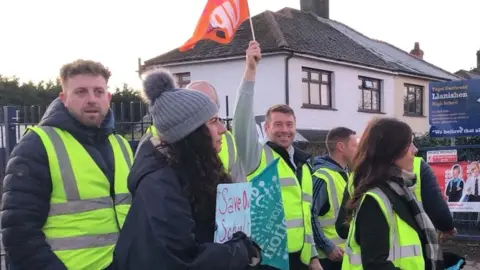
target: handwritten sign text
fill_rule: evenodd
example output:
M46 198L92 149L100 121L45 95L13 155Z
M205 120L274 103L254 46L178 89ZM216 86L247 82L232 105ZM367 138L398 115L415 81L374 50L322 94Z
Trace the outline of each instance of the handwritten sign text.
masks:
M237 183L233 184L222 184L218 185L217 190L216 213L216 220L215 243L223 243L231 239L232 235L236 232L241 231L250 236L251 230L250 202L251 192L251 183Z

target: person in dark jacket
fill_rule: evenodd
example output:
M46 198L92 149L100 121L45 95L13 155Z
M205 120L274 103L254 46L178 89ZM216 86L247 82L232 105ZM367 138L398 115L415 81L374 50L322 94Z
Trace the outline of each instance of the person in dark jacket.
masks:
M3 184L3 193L2 216L1 222L4 246L12 269L17 270L61 270L69 268L54 252L52 247L43 230L47 221L52 214L51 198L53 189L49 161L45 147L39 135L35 132L29 131L21 139L12 152L6 170L6 174ZM60 74L63 90L59 97L51 103L37 126L42 127L55 127L72 135L74 139L81 144L91 158L108 180L106 194L112 194L112 201L115 194L113 189L114 175L114 159L108 137L114 133L114 118L112 112L109 108L110 100L110 95L107 90L107 82L110 75L109 71L99 63L88 61L80 60L75 62L65 65ZM104 256L103 261L112 260L113 251L108 258ZM75 239L71 238L68 244L76 246ZM88 216L84 214L84 220L89 221ZM63 254L69 251L64 246ZM127 174L125 174L125 189L126 187ZM112 225L119 222L112 220ZM76 226L69 226L71 231ZM85 227L86 232L90 231Z
M421 165L421 195L423 199L422 202L424 209L434 225L436 229L443 233L441 234L447 236L452 236L456 234L456 230L454 224L452 215L444 198L432 169L431 168L428 163L422 160ZM345 189L341 208L340 209L338 218L335 225L338 234L341 238L346 239L348 234L349 227L346 221L347 210L345 212L345 206L350 197L347 189Z
M133 198L132 205L114 252L114 269L123 270L133 270L162 269L169 270L196 269L200 270L223 269L245 269L258 263L260 258L258 247L242 232L235 233L231 239L224 243L213 243L216 226L215 222L217 185L223 183L232 183L232 179L225 171L217 153L221 150L221 137L226 130L217 114L219 108L208 96L198 91L191 91L177 88L172 77L167 71L162 70L149 74L145 79L143 92L159 136L151 138L151 144L145 143L140 146L129 176L129 187Z

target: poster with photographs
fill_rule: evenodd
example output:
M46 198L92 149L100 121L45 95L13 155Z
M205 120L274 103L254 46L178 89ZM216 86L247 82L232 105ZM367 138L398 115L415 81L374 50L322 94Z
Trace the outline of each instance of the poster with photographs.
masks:
M453 212L480 212L480 164L478 161L468 162L461 161L463 162L447 163L434 163L430 165L433 170L442 191L445 195L450 209Z

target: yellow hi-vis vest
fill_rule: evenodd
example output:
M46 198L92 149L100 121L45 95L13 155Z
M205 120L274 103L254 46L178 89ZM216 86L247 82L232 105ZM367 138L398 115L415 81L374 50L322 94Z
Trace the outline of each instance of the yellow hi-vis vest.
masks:
M413 192L417 200L421 203L422 203L421 188L421 163L423 159L420 157L414 157L413 167L413 171L416 176L416 183L413 188Z
M222 137L222 148L219 154L221 160L224 167L231 176L234 182L245 182L246 178L245 173L241 164L240 160L237 156L237 151L235 141L231 132L227 131ZM158 133L156 128L153 125L147 128L146 133L151 133L153 136L158 137Z
M425 264L422 249L422 244L417 232L396 214L392 207L392 205L386 194L378 188L374 188L367 192L362 199L358 210L366 196L370 196L374 198L382 210L390 229L390 250L388 260L392 262L394 266L400 269L417 270L425 270ZM342 263L342 270L363 270L360 245L355 240L356 225L356 216L354 216L349 231L345 252Z
M326 238L333 242L335 245L345 249L345 243L346 241L339 236L336 230L335 225L343 198L344 193L347 183L339 172L326 168L322 168L316 171L312 174L317 177L320 181L324 181L326 185L328 197L328 200L330 207L329 211L325 215L317 217L317 218L320 223L321 228ZM319 259L326 258L329 256L322 250L318 248Z
M311 208L313 188L311 171L306 163L302 167L302 173L301 186L295 174L290 167L281 156L274 152L272 148L265 144L263 148L261 161L259 167L253 172L247 176L247 180L250 181L259 174L275 159L279 158L278 167L279 178L287 228L287 247L289 253L300 252L300 259L307 266L310 262L311 258L317 255L312 231L311 218Z
M413 188L413 192L417 200L421 203L422 203L421 189L421 163L423 159L420 157L414 157L413 166L413 172L416 176L416 184L411 188ZM347 183L349 195L352 196L354 187L353 186L353 180L354 174L352 173L349 178L348 181L348 185Z
M113 152L115 171L114 180L115 199L111 198L109 181L82 145L69 133L61 129L47 126L37 126L28 128L39 136L46 150L52 184L52 191L50 201L50 211L46 223L42 229L52 250L68 269L104 269L112 263L114 249L121 228L131 205L131 197L127 185L127 179L133 159L131 148L127 141L119 135L110 135L108 139Z

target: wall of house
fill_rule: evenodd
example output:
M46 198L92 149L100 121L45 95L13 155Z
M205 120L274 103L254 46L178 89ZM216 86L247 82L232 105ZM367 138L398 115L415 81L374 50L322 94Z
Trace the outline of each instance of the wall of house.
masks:
M314 129L327 130L339 126L346 126L361 134L368 123L373 117L395 116L394 97L394 75L374 71L302 58L293 57L289 63L289 87L290 105L295 111L297 115L297 128L302 129ZM229 97L229 117L233 114L237 93L245 67L245 60L240 60L168 67L172 73L190 72L191 80L206 80L216 87L221 103L220 116L226 116L225 96ZM271 56L262 58L256 75L254 115L263 115L271 105L285 103L285 56ZM332 101L334 110L307 109L302 107L302 67L324 70L333 72L332 79ZM358 111L360 94L359 85L359 76L371 77L382 81L381 96L381 113L367 113Z
M361 134L369 121L375 117L394 116L394 80L393 75L374 71L341 65L294 57L290 61L290 104L295 110L298 118L297 127L304 129L313 129L317 128L327 130L339 126L344 126L352 129ZM333 72L332 77L332 102L333 110L319 109L312 109L302 108L302 67L318 69ZM373 113L359 112L358 109L361 96L359 76L363 76L378 79L382 81L381 94L381 113Z
M424 133L429 131L428 110L429 99L428 90L429 81L427 80L408 77L402 76L395 76L395 117L409 124L415 133ZM405 84L411 84L416 85L423 86L423 116L410 116L404 115Z
M191 81L198 80L205 80L211 83L216 89L221 103L220 116L225 118L226 112L225 96L228 96L229 103L228 106L228 113L230 117L233 115L234 108L237 96L237 90L241 83L245 68L245 60L241 59L239 60L178 66L167 68L173 73L177 73L190 72ZM284 91L285 87L284 72L284 56L272 56L262 58L257 71L255 89L255 98L254 111L255 115L263 115L271 105L285 103L285 98Z

